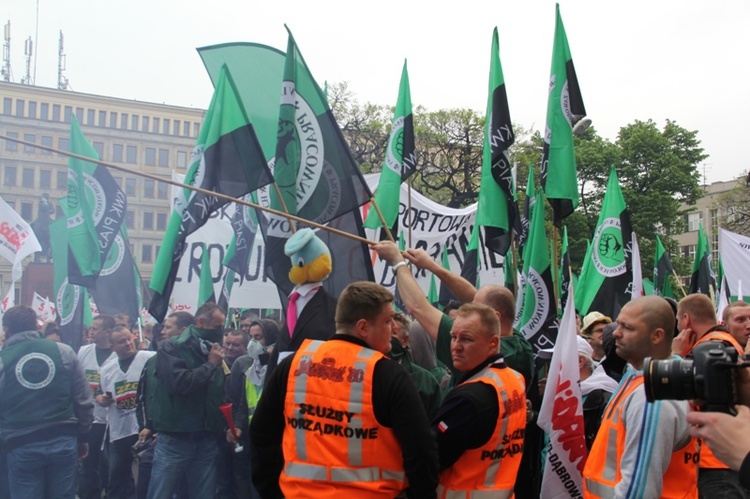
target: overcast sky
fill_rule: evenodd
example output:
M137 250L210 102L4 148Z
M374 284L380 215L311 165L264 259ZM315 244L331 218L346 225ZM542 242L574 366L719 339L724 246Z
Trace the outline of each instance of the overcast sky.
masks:
M246 40L286 49L286 22L318 83L348 81L358 100L394 106L403 59L408 59L412 101L431 110L468 107L483 112L486 103L492 28L499 28L500 52L513 122L543 130L554 27L555 1L548 0L445 1L441 0L320 1L184 0L1 0L0 22L11 22L11 64L15 83L25 76L24 39L35 37L36 5L39 9L35 84L56 87L59 31L63 30L67 67L65 74L75 91L146 101L202 108L209 106L212 88L195 47ZM614 141L620 128L636 120L653 120L662 128L667 118L690 130L696 130L709 157L704 165L708 182L731 179L748 169L748 118L750 114L750 29L750 2L744 0L699 1L695 0L633 0L617 3L604 0L561 0L561 10L586 109L600 135Z

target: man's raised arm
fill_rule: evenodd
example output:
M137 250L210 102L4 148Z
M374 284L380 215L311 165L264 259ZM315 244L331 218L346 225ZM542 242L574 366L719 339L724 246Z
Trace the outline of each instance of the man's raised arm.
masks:
M473 301L477 290L471 283L462 277L439 264L423 249L409 249L404 252L404 257L419 267L432 273L441 280L458 300L463 303L469 303Z

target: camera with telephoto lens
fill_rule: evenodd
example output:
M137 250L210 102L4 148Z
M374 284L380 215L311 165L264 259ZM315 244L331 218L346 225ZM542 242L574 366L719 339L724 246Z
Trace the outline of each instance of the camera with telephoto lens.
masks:
M736 368L744 366L748 364L738 364L738 354L735 348L720 341L709 341L698 345L691 351L691 358L683 359L654 360L649 357L644 360L644 385L647 400L651 402L658 400L696 400L702 411L720 412L735 414L734 406L737 402L736 379Z

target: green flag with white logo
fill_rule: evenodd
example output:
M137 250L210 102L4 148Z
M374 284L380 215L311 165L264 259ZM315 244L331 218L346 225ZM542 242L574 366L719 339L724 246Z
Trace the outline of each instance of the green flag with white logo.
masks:
M272 182L272 175L267 165L252 124L244 108L229 70L222 66L215 90L194 149L185 179L186 184L238 198ZM185 250L187 237L205 224L211 213L227 203L224 199L185 188L174 201L172 213L151 278L150 287L154 292L149 309L150 314L159 321L163 320L166 314L180 261Z
M553 208L555 225L559 227L563 218L569 216L578 205L579 201L573 134L573 127L585 117L586 113L558 3L556 9L556 21L550 79L545 133L544 137L541 182L542 187Z
M89 299L85 287L69 283L68 276L68 251L67 238L68 234L66 218L60 217L49 225L51 240L55 242L51 246L53 261L53 284L54 300L62 341L78 351L82 343L82 335L84 322L84 309L89 309Z
M401 183L407 180L416 170L416 155L415 151L413 119L407 65L405 60L403 67L398 96L385 156L377 189L375 193L375 201L378 206L389 229L393 230L398 217ZM366 228L377 229L382 225L375 209L371 207L364 224Z
M575 296L576 308L583 317L594 310L609 317L616 318L622 307L631 299L632 275L632 229L629 215L614 166L612 166L599 218L592 242L585 258Z

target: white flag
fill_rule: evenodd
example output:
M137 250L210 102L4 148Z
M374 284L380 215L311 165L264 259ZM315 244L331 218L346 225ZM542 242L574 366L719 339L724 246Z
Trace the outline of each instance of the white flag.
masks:
M730 296L737 297L742 294L741 286L740 282L750 282L750 238L724 229L719 229L719 252L724 269L724 276L726 277Z
M56 312L54 307L51 301L35 292L34 293L32 304L32 308L34 309L39 320L43 322L50 320L55 320L56 316Z
M21 278L22 271L22 263L23 259L37 251L41 251L41 246L29 224L4 201L0 197L0 256L6 259L13 264L12 281L14 282Z
M727 278L725 274L722 280L716 314L720 324L725 324L723 320L723 315L725 308L729 305L727 297L728 293L727 284Z
M632 291L631 300L645 295L644 291L640 252L635 232L632 232L632 275L633 279L632 286Z
M7 310L15 305L15 282L12 282L8 291L5 297L0 304L0 323L4 314Z
M542 481L540 497L544 499L583 497L583 470L587 453L584 427L581 390L579 385L580 375L578 367L577 337L573 291L572 288L569 293L550 364L544 396L537 423L549 435L549 440Z

